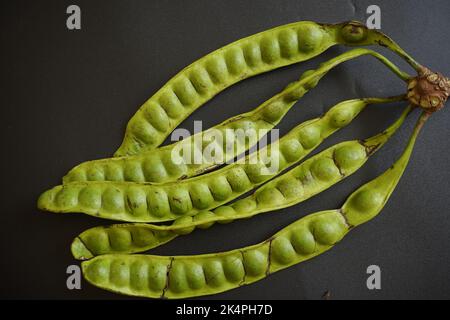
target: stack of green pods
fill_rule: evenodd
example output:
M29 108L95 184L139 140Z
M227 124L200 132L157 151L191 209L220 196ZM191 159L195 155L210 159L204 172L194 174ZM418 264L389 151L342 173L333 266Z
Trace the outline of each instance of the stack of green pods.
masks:
M100 218L128 222L91 228L81 233L73 240L71 248L74 257L82 262L83 275L87 281L101 288L123 294L153 298L185 298L218 293L261 280L272 273L314 257L331 248L353 228L372 219L381 211L397 185L407 165L420 129L432 113L442 108L450 92L450 80L420 65L391 39L377 30L371 30L355 21L336 24L325 24L303 21L282 26L244 38L219 49L194 62L176 75L142 105L128 123L123 142L112 158L83 162L63 176L62 184L43 193L38 200L38 207L43 210L58 213L80 212ZM339 209L327 210L305 216L258 244L225 252L186 256L156 256L142 253L195 230L208 228L217 223L223 224L295 205L320 193L354 173L391 138L416 107L423 110L406 148L398 160L383 174L354 191ZM379 45L390 49L415 69L417 76L409 76L381 54L365 48L352 49L306 72L283 90L251 111L234 116L211 128L166 146L159 146L173 130L195 110L224 89L244 79L285 66L310 59L337 44L348 46ZM252 152L263 135L273 130L293 106L331 70L342 63L365 55L374 57L406 83L407 92L397 96L356 98L338 103L321 116L302 123L280 138ZM326 138L350 124L368 105L406 101L406 108L399 118L377 135L368 138L341 142L306 159Z

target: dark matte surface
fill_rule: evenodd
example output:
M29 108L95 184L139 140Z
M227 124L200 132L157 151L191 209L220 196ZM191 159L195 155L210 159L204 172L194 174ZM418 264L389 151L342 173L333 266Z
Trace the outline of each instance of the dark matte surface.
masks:
M66 287L66 266L76 263L69 251L70 240L84 229L107 222L78 214L58 215L39 212L34 205L40 192L58 183L65 172L79 162L111 155L121 141L125 125L140 104L183 67L205 54L236 39L279 25L301 20L336 22L352 19L366 20L365 10L373 1L134 1L78 1L11 1L1 3L1 92L2 186L0 298L118 299L124 297L100 290L82 281L82 290L69 291ZM393 197L379 217L353 231L332 250L312 260L276 274L258 283L211 297L215 299L319 299L327 289L333 299L373 299L450 298L450 250L449 187L450 112L444 110L432 117L418 140L411 162ZM350 192L386 169L402 151L415 119L411 117L401 131L355 175L331 189L297 206L251 219L196 232L155 250L157 254L195 254L226 250L258 242L307 213L338 207ZM399 1L375 1L382 8L382 28L419 61L433 69L450 74L449 18L450 1ZM404 85L374 59L364 57L339 67L324 78L318 87L304 98L280 125L282 133L304 120L317 116L331 105L343 99L367 96L385 96L404 92ZM249 79L222 93L191 116L182 126L190 129L194 119L202 119L205 128L231 116L251 109L280 90L303 72L347 49L340 47L332 49L313 60ZM402 105L371 106L350 126L327 141L320 149L342 140L367 137L387 127L402 110ZM82 9L82 31L68 31L65 26L66 6L77 3ZM382 290L371 291L366 288L366 267L374 263L382 269ZM407 65L388 52L388 56L407 70Z

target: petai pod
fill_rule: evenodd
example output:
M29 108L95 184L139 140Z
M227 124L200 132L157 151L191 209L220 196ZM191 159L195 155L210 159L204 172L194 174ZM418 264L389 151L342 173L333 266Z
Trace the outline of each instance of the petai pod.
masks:
M63 183L78 181L111 181L150 182L163 183L197 175L206 171L218 164L227 162L256 144L261 136L258 132L266 132L271 130L285 115L294 104L309 90L314 87L327 72L345 61L365 55L371 55L385 63L392 71L405 81L409 81L409 76L404 73L382 56L372 51L365 49L355 49L342 54L328 61L315 70L307 71L299 81L292 83L281 92L265 102L253 111L236 116L212 128L176 143L132 156L96 160L83 163L71 170L63 179ZM235 134L242 134L242 130L254 137L249 139L239 139ZM232 132L231 140L233 144L229 150L226 142L227 132ZM225 138L209 141L213 138L218 136ZM194 151L198 156L198 160L194 161ZM182 153L187 150L187 154ZM210 155L214 152L214 156Z
M85 280L98 287L122 294L155 298L184 298L214 294L256 282L273 273L315 257L330 249L341 240L354 227L373 219L383 208L394 190L407 165L418 133L429 114L423 114L404 152L394 165L381 175L353 192L340 209L323 211L306 216L289 225L265 241L255 245L225 252L186 256L131 255L121 254L102 255L81 263Z
M123 182L75 182L56 187L46 192L40 197L38 204L41 209L57 212L82 212L104 218L134 222L149 222L173 220L182 216L194 215L201 211L211 209L228 202L268 180L286 168L298 162L317 147L327 137L352 121L367 104L394 101L404 98L400 96L386 99L378 98L360 99L345 101L333 107L322 117L306 121L293 129L279 140L257 151L234 163L207 174L173 183L157 184L139 184Z
M212 211L204 211L192 217L188 216L180 218L170 225L132 224L121 224L104 227L97 227L89 229L82 233L72 242L72 253L76 259L88 259L97 255L112 253L129 253L142 252L156 247L173 239L178 235L190 233L197 227L206 229L215 223L228 223L235 219L249 218L260 213L277 210L297 204L317 194L339 182L359 169L375 151L382 147L401 125L412 108L408 107L397 121L382 133L362 141L358 140L342 142L323 151L257 189L251 195L232 204L219 207ZM148 242L142 240L142 234L149 238Z
M389 48L403 58L417 70L421 67L391 39L378 30L370 29L358 22L346 22L338 24L323 24L307 21L300 21L261 32L239 40L208 54L185 68L172 78L160 89L142 105L129 122L126 129L124 139L114 156L122 156L136 154L142 151L153 149L161 144L170 133L176 127L195 110L224 89L246 78L278 68L310 59L320 54L330 47L339 44L354 46L379 45Z
M235 170L227 171L226 175L220 175L221 171L212 172L202 176L171 183L161 184L141 184L126 182L92 181L82 182L75 182L56 187L43 193L38 199L38 207L43 210L55 212L81 212L103 218L133 222L156 222L173 220L181 216L193 215L202 210L209 210L227 202L250 190L261 182L253 181L250 174L254 174L254 166L245 166L245 168L239 167ZM407 81L411 78L400 70L385 57L371 50L358 48L347 52L323 64L319 70L331 64L336 64L358 56L367 55L372 56L384 64L393 72L403 80ZM320 128L315 128L311 134L300 134L298 138L301 146L308 149L310 138L315 136ZM288 162L297 162L286 159L280 153L279 161L285 168ZM288 99L296 98L297 94L294 90ZM304 77L314 76L308 74ZM257 178L262 175L257 173ZM270 162L266 163L271 167Z

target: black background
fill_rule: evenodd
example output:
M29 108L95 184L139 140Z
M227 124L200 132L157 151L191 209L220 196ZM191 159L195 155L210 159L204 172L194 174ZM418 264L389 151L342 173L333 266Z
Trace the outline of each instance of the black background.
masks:
M211 51L235 40L272 27L300 20L309 20L332 23L353 19L366 21L366 7L374 3L381 7L381 28L421 63L450 75L449 1L228 1L135 1L73 1L5 1L1 3L1 127L2 211L0 215L1 237L0 298L119 299L124 297L95 288L83 281L81 290L66 289L66 266L78 263L71 257L69 246L73 237L87 228L109 222L78 214L60 215L38 212L35 201L41 192L56 184L67 170L82 161L110 156L120 144L126 123L142 103L183 67ZM260 282L207 298L218 299L319 299L328 289L332 299L379 299L450 298L450 282L449 155L450 113L445 109L431 117L419 138L408 168L389 203L376 219L354 230L332 250L314 259L273 275ZM417 111L382 150L352 177L302 204L270 214L194 232L152 252L156 254L196 254L227 250L259 242L300 217L312 212L339 207L350 192L386 169L401 153L417 116ZM330 106L344 99L368 96L386 96L405 92L404 84L373 58L363 57L340 66L328 74L315 89L301 100L279 126L281 135L302 121L319 115ZM203 120L204 129L232 116L252 109L300 76L303 72L349 48L334 47L315 59L258 76L240 83L220 94L186 120L181 126L190 130L194 120ZM370 106L349 126L326 141L319 150L343 140L368 137L386 128L402 111L402 104ZM70 31L66 28L66 7L74 3L81 7L82 30ZM380 266L382 273L382 290L368 290L366 268L373 264ZM405 70L413 72L405 63L382 48L375 48L390 57Z

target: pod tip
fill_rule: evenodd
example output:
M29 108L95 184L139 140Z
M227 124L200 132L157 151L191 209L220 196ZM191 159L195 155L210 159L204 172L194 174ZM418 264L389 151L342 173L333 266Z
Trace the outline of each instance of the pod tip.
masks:
M73 241L71 245L71 251L74 258L78 260L85 260L89 259L93 257L93 254L89 251L85 245L79 237L76 237Z

